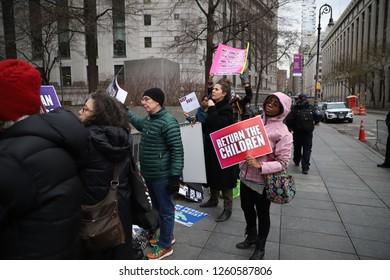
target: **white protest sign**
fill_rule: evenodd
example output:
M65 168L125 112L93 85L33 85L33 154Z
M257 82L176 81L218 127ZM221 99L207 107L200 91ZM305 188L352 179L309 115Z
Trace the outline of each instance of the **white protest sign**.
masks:
M180 98L179 101L184 112L190 112L200 107L200 105L197 97L195 93L196 92L191 92L191 93L185 96Z
M106 91L108 94L114 97L119 101L124 104L128 93L120 87L117 81L117 75L112 82L111 82Z
M205 162L203 144L203 139L201 123L195 123L197 124L184 126L180 127L182 140L184 151L184 160L183 177L183 181L189 183L207 183L206 175Z

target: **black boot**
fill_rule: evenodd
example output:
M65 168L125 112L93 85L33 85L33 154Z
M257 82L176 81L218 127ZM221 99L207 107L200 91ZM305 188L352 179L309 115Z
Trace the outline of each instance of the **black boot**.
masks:
M218 204L218 200L214 200L210 198L207 202L204 203L199 205L199 207L203 208L207 208L216 207Z
M242 242L236 244L236 248L241 249L245 249L255 244L256 244L257 232L256 227L252 228L246 228L245 232L246 236L245 240Z
M389 164L385 162L381 164L377 164L378 167L386 168L390 168L390 164Z
M262 239L260 240L256 240L256 247L254 252L250 258L248 259L251 260L262 260L265 254L265 247L266 239Z
M214 220L217 222L221 222L225 221L230 218L230 217L232 213L232 211L227 210L223 210L223 211L220 216L216 219Z

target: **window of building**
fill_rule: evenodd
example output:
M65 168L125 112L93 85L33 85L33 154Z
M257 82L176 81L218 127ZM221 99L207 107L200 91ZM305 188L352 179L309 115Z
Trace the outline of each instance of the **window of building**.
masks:
M150 37L144 37L144 44L145 48L152 48L152 38Z
M151 15L144 15L144 25L146 26L150 26L151 24Z
M30 18L29 18L31 29L31 38L32 54L32 58L35 59L40 59L43 55L42 31L42 26L40 20L36 20L42 18L41 15L41 10L40 5L32 1L30 1L29 4L29 10Z
M115 65L114 68L114 72L116 76L117 74L117 79L118 83L122 88L124 84L124 66L122 65Z
M174 38L175 42L179 43L180 39L180 37L179 36L175 36Z
M174 14L174 19L176 20L180 18L179 14Z
M150 4L151 2L151 0L144 0L144 4Z
M58 55L62 58L70 58L70 41L69 24L69 20L65 15L67 14L68 8L68 1L66 0L57 0L56 2L58 6L58 14L59 16L57 21L58 39Z
M70 86L72 85L71 68L72 67L61 67L61 78L62 86Z
M122 56L120 57L126 56L126 38L125 15L125 5L124 0L114 0L112 1L113 13L113 44L114 56Z

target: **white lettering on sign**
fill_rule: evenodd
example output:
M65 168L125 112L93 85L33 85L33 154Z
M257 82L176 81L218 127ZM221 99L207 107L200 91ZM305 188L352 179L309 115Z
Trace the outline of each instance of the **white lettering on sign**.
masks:
M41 101L44 106L54 106L54 104L50 95L41 95Z
M266 145L266 142L262 133L261 132L259 125L246 128L243 130L237 131L216 140L217 145L219 149L220 154L223 159L254 149L261 147Z

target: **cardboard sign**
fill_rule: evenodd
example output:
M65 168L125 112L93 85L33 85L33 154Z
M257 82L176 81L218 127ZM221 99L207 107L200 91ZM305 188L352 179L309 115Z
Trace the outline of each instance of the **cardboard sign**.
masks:
M198 183L183 183L185 184L180 184L180 187L178 193L179 194L190 200L197 202L202 202L202 201L204 198L202 184Z
M117 81L117 75L112 82L111 82L106 91L109 95L115 97L116 99L122 103L125 103L128 93L120 87Z
M238 75L243 73L245 69L249 47L249 42L246 49L238 49L234 48L221 44L219 44L213 60L213 62L210 70L210 74L215 75Z
M184 225L188 227L190 227L194 224L198 222L208 216L208 213L201 211L188 207L182 205L176 204L175 207L175 221Z
M55 86L49 85L45 85L47 86L41 86L40 90L40 94L42 105L45 107L46 111L47 112L48 112L62 106L61 105L58 96L54 87Z
M181 106L184 112L190 112L200 107L200 105L197 97L195 93L196 92L191 92L191 93L179 99Z
M183 181L187 183L207 183L206 174L204 154L203 140L202 131L202 127L200 123L195 123L197 124L191 125L181 126L180 128L183 146L184 152L184 160L183 177Z
M262 121L260 115L247 120L239 122L217 131L210 134L211 139L220 164L222 168L226 168L244 161L247 155L250 155L256 157L268 154L272 152L271 146Z

